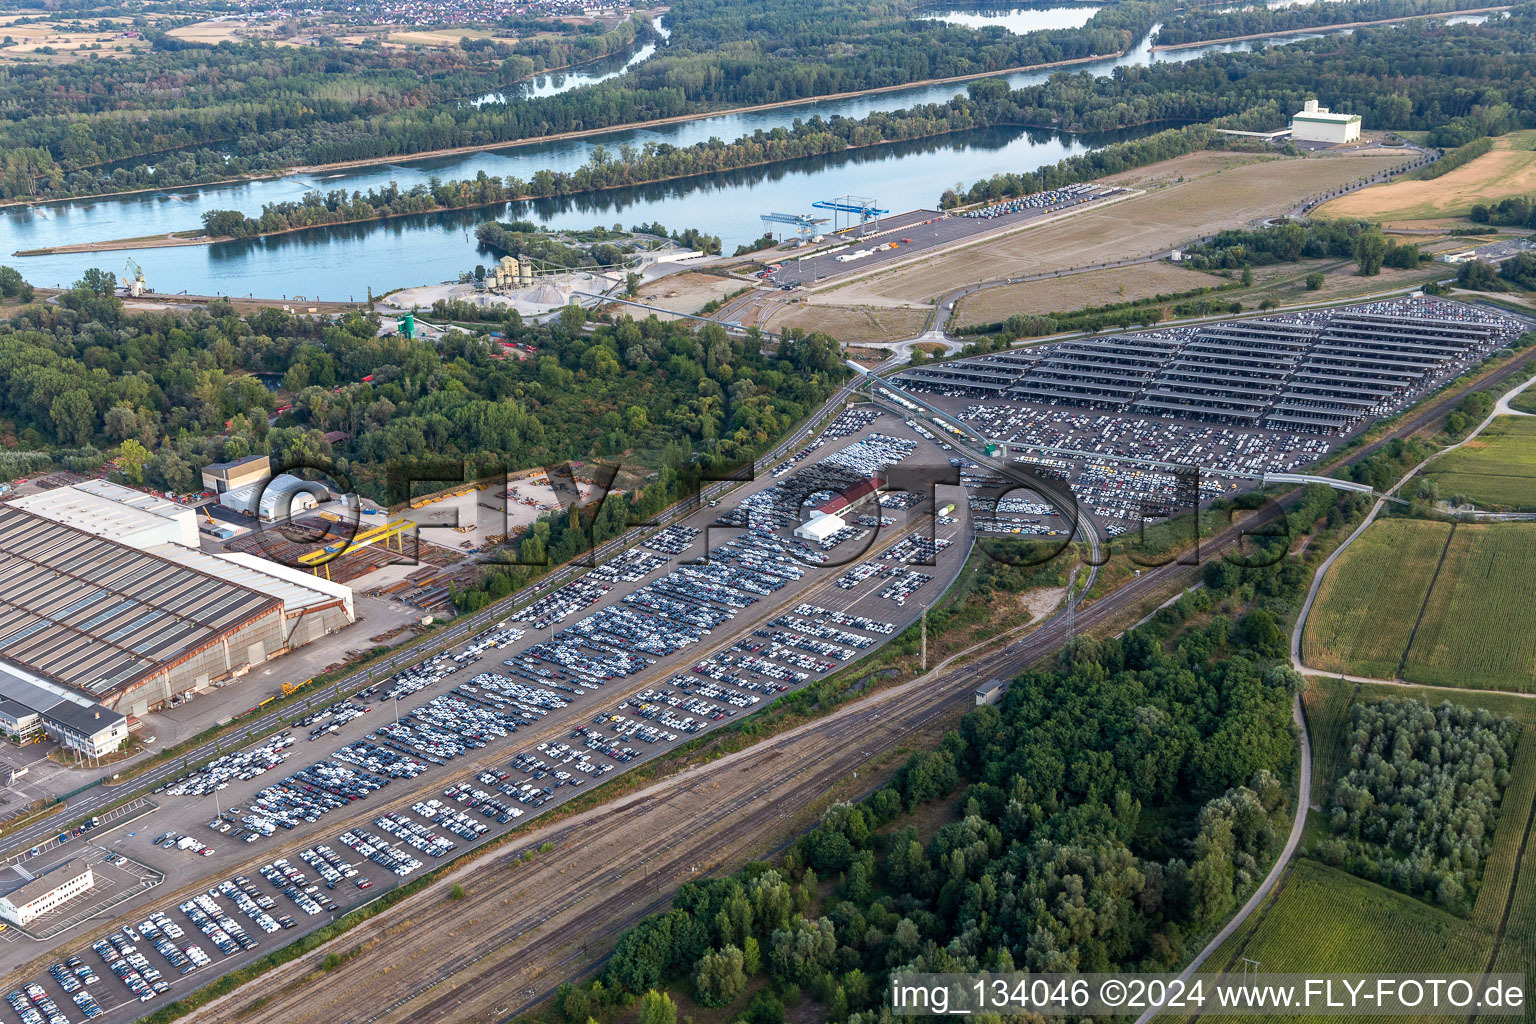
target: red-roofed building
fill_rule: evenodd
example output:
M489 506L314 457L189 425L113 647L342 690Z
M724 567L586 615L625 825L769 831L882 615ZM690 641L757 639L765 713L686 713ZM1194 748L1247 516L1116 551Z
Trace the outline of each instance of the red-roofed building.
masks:
M886 481L880 477L870 477L849 489L836 495L816 510L824 515L834 515L850 509L885 486Z

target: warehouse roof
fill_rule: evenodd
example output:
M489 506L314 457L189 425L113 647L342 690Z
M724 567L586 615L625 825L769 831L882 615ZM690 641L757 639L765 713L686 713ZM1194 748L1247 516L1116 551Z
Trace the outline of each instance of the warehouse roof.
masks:
M223 634L278 606L280 600L170 561L9 506L0 506L0 658L99 696L117 690L214 641Z
M68 487L61 487L15 499L9 504L71 527L109 536L126 534L165 525L166 520L177 520L193 514L190 509L159 497L103 480L91 480Z
M249 554L235 553L215 555L173 544L163 544L146 549L151 553L189 568L282 600L287 615L342 603L350 617L352 613L351 588L339 583L334 583Z

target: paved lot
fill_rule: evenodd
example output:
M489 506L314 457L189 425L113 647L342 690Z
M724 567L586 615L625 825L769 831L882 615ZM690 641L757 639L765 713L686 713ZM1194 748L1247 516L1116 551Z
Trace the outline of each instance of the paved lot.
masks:
M377 730L394 725L395 702L342 712L351 719L311 741L308 732L335 719L294 727L288 758L262 774L231 781L213 796L154 796L163 805L104 844L166 874L164 886L131 902L133 921L163 909L196 940L200 934L177 908L180 890L205 889L240 872L269 895L276 889L258 876L260 867L283 855L315 885L320 875L298 853L323 843L374 882L366 892L352 878L324 892L337 908L312 915L286 904L295 924L292 934L265 936L227 898L218 900L225 913L246 926L257 945L226 957L202 941L216 964L183 978L159 952L141 942L138 949L162 972L174 995L320 925L400 881L583 791L574 781L558 780L558 772L583 782L646 760L751 709L751 699L771 700L770 683L799 687L822 676L900 631L957 573L968 547L965 519L948 516L933 531L944 547L930 565L878 559L880 550L901 545L908 554L923 545L932 516L920 509L883 512L894 521L870 539L844 542L855 549L873 541L874 549L840 557L841 544L823 566L807 566L803 577L740 610L726 626L632 674L591 689L537 675L521 678L502 662L518 660L600 608L637 609L622 599L650 586L648 602L664 595L652 585L703 551L743 534L713 524L733 504L781 482L771 476L735 491L719 508L704 507L684 524L701 532L675 553L643 549L653 567L635 579L618 581L594 604L553 623L543 614L510 626L524 631L514 644L465 657L460 670L439 678L398 701L400 720L426 736L424 709L434 701L461 700L476 673L496 673L520 685L539 685L568 702L506 736L437 765L411 753L425 770L412 780L398 779L363 799L248 844L234 835L257 793L314 764L357 768L332 759L333 752L367 742L389 749ZM53 947L58 956L79 953L103 979L92 989L112 1022L132 1019L164 999L139 1003L82 940L90 930L81 925ZM850 434L828 440L796 466L809 467L875 431L915 446L910 463L948 467L946 454L887 414ZM216 851L208 858L186 850L156 848L151 841L169 831L188 835ZM28 941L0 947L0 962L14 968L47 948ZM552 791L526 804L501 787L535 782ZM484 794L480 809L447 796L444 791L466 784ZM399 865L402 857L424 862L401 876L367 860L369 852ZM36 970L6 982L37 981L64 1007L54 979ZM218 811L240 806L227 833L208 827ZM412 805L432 798L446 810L440 818ZM456 843L439 858L414 844ZM522 814L502 822L486 801ZM940 506L958 500L960 491L940 489ZM873 562L874 570L850 582L851 569ZM698 733L675 724L691 718Z
M873 223L827 238L846 243L847 248L783 261L781 269L768 276L767 280L775 285L808 286L855 273L865 273L884 264L907 259L926 250L951 246L971 238L1024 226L1031 221L1105 198L1121 190L1093 186L1079 196L1061 198L1039 207L1029 207L981 216L953 216L935 211L918 210L883 219L877 231ZM854 253L892 242L896 243L894 248L873 251L857 259L847 260Z

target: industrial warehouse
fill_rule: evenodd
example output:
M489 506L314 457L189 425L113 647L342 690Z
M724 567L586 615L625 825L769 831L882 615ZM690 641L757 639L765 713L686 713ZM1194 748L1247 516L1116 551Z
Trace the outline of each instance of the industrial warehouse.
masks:
M245 553L208 554L200 551L194 510L100 479L22 497L0 508L0 682L10 682L4 696L48 718L42 699L54 704L84 694L88 704L140 716L176 694L201 690L356 621L351 588Z

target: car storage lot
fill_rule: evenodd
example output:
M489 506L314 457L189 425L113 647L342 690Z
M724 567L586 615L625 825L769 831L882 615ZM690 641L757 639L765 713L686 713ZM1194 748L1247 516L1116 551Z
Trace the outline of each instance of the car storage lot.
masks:
M629 764L649 759L851 661L893 635L946 587L964 559L963 522L947 515L927 535L928 514L880 508L886 528L854 530L817 565L777 551L789 538L719 528L714 521L738 501L784 481L768 476L547 597L522 621L508 621L428 664L402 672L360 700L341 701L159 794L160 809L97 842L166 872L166 883L118 912L118 924L132 922L140 940L122 936L160 977L152 979L119 951L151 994L142 1004L127 980L81 939L52 942L56 958L77 955L101 978L89 991L112 1021L133 1019L461 852L477 846ZM844 421L851 433L824 439L794 466L811 467L876 433L914 446L909 462L944 465L946 454L888 415ZM38 984L71 1021L84 1016L46 967L7 985ZM164 914L186 934L165 951L139 928L152 912ZM177 893L195 884L214 908L193 906L225 937L224 945L192 918ZM282 856L303 877L278 886L261 872ZM19 941L0 951L14 965L38 955L39 945ZM687 567L707 545L717 553L709 563ZM185 947L194 943L212 961L202 968ZM250 944L240 943L224 919L241 926ZM321 846L346 863L351 875L325 858ZM879 557L869 544L917 561ZM659 616L672 624L664 632L645 628ZM271 899L291 924L260 904ZM316 903L313 913L285 887ZM921 564L936 546L935 565Z

